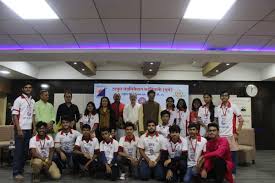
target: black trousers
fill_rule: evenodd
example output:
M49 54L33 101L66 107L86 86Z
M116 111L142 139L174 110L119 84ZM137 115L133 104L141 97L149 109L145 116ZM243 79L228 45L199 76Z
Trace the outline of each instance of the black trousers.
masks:
M216 158L216 157L211 159L213 166L212 170L209 172L208 173L207 179L214 179L216 183L223 183L227 169L225 160L224 160L220 158Z
M77 154L73 154L74 171L76 172L80 172L78 171L81 170L84 165L85 167L85 164L90 160L88 159L82 155ZM94 175L97 170L99 165L98 166L98 162L99 161L95 160L89 164L88 170L91 175Z
M105 178L112 180L112 181L116 181L119 177L119 169L118 165L113 165L111 166L111 170L112 170L110 174L107 174L106 172L106 168L105 164L101 163L100 163L97 169L96 177L102 179L107 179Z

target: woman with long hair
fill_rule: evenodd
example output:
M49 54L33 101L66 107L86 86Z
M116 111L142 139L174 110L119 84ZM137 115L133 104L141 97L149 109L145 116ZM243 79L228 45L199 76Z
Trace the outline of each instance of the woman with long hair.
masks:
M182 137L186 137L187 135L187 125L188 127L190 116L189 118L190 113L187 107L186 101L182 98L180 98L177 103L177 112L176 125L178 125L179 126L181 130L180 134Z
M198 113L198 120L201 127L200 130L200 135L202 136L206 136L207 129L207 125L212 122L214 122L215 114L215 105L213 103L212 99L212 95L208 93L204 93L203 96L204 102L205 104L200 107Z
M202 103L200 99L199 98L195 98L194 100L193 98L192 105L192 111L190 113L190 122L192 122L197 123L198 121L198 113L199 109L202 105Z
M85 124L87 124L91 127L91 131L94 133L98 127L99 123L99 117L97 113L97 112L94 102L90 101L86 106L86 108L83 115L80 119L79 121L80 123L80 127L82 130L82 126Z
M168 124L168 126L172 126L176 121L177 111L175 110L175 106L173 97L168 97L166 100L166 110L170 112L170 116Z
M115 120L115 114L111 107L111 105L110 101L108 97L102 97L100 103L100 105L97 111L99 116L99 126L97 136L99 139L103 139L100 136L100 132L99 134L100 129L105 128L107 128L111 130L112 137L113 135L114 137L116 127Z

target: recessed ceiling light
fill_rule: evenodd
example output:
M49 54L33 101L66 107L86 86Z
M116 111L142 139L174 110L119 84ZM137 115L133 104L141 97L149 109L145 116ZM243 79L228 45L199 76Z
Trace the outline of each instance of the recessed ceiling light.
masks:
M231 64L227 63L226 66L229 66Z
M41 88L45 89L49 88L49 85L47 84L41 84Z
M150 61L150 65L153 65L155 63L151 62Z
M82 70L83 71L85 71L84 67Z
M216 70L217 74L219 71L220 70Z
M10 74L10 72L6 70L1 70L0 73L5 74Z
M48 4L45 0L1 0L1 1L23 19L58 19L58 17L56 14Z
M207 19L218 20L222 19L222 18L232 6L236 1L237 0L190 0L186 11L184 15L184 18L187 19Z
M149 72L152 72L152 69L149 69Z
M75 65L77 65L77 62L72 63Z

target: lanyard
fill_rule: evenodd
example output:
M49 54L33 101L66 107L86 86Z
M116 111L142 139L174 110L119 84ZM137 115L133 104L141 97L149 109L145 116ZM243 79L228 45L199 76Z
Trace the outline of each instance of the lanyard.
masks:
M227 106L225 112L222 106L222 110L223 116L226 116L227 110L228 109Z
M176 143L174 149L173 146L174 143L171 141L170 143L172 151L173 152L175 152L177 148L178 144L179 143Z
M205 108L205 116L208 116L209 112L209 110L206 106Z
M194 147L190 136L189 140L190 140L191 147L194 153L196 154L197 142L197 137L196 140L195 147Z
M31 99L27 99L24 95L21 96L25 99L28 104L29 108L31 108Z
M43 146L41 142L42 141L41 138L39 142L40 142L41 149L46 149L44 148L45 146L45 138L43 141Z

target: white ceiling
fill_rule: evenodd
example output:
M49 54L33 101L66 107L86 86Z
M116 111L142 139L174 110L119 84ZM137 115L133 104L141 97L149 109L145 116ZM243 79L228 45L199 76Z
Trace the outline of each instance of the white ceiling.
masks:
M102 47L106 48L127 47L141 48L152 47L157 47L174 48L181 47L213 49L232 49L230 48L245 49L249 48L256 49L271 49L275 48L275 0L238 0L231 9L221 21L191 20L182 20L188 0L91 0L46 0L56 12L61 19L59 20L22 20L11 11L4 5L0 2L0 47L11 48L21 48L42 47L51 48L74 47L80 48L87 47Z

